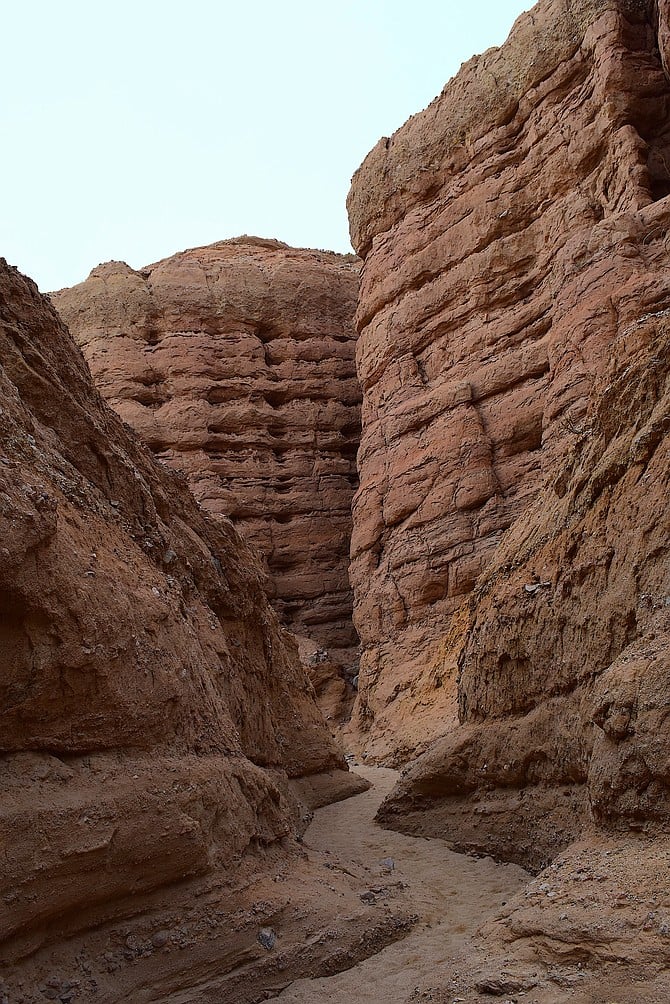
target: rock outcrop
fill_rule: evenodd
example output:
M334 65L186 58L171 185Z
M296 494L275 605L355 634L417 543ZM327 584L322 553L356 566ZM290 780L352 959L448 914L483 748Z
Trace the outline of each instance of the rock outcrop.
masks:
M503 539L494 559L478 582L472 601L471 624L461 652L459 694L461 724L413 765L383 812L384 820L403 827L413 819L423 832L440 832L464 847L541 868L592 822L606 831L642 830L649 834L670 831L670 736L667 725L670 670L670 519L667 502L670 491L670 272L666 247L652 242L641 246L651 273L665 274L654 305L632 296L611 346L611 363L594 385L591 401L563 467ZM648 234L670 223L670 205L655 205L638 215L648 222ZM597 255L614 258L614 250L603 240Z
M316 803L360 789L327 731L290 636L280 627L264 593L262 571L230 522L201 512L183 480L160 466L94 390L86 363L54 310L33 284L0 260L0 848L0 995L18 1003L44 999L161 1000L189 986L196 1001L202 984L225 998L229 974L244 962L244 973L230 975L239 1001L258 999L258 974L272 981L257 929L269 920L284 937L285 965L303 968L329 956L326 941L306 951L304 927L326 922L304 898L311 867L295 838L304 828L307 810L299 794ZM353 924L343 939L364 951L355 917L358 896L334 877L329 887L339 906L348 896ZM285 885L289 869L296 878L292 910ZM399 936L388 916L384 938Z
M486 641L472 590L512 525L523 527L544 483L556 481L562 463L586 429L588 402L615 349L633 357L637 348L623 334L631 329L644 339L640 318L663 310L667 302L667 195L670 190L670 84L664 68L668 54L668 12L639 0L547 0L519 19L506 46L469 61L427 109L375 147L355 176L348 202L354 245L364 259L358 315L358 367L364 393L359 490L355 498L351 577L355 595L355 619L364 648L356 723L369 756L399 762L425 749L432 739L454 729L458 673L462 719L473 723L486 717L526 714L556 674L562 694L577 685L573 671L557 670L556 661L584 662L584 673L599 674L638 633L635 624L615 624L612 640L592 663L595 648L579 652L583 627L562 640L574 650L550 653L548 634L542 671L524 650L515 621L520 611L534 614L554 593L555 581L538 566L537 592L521 593L504 633L489 616ZM476 645L501 648L485 666ZM628 597L634 603L645 589L640 582ZM522 585L535 581L521 570Z
M670 134L669 21L667 4L630 0L546 0L518 20L506 45L466 64L431 106L374 149L354 179L349 204L355 245L365 260L359 309L358 362L364 393L359 492L354 503L353 568L356 619L364 646L357 721L370 755L400 760L431 745L409 768L378 814L382 823L408 832L445 837L461 848L546 870L483 931L480 957L469 957L436 1000L481 1000L524 992L539 1000L667 1000L670 887L665 876L670 836L670 692Z
M351 621L352 599L347 570L351 529L351 500L357 484L355 457L360 435L360 391L355 372L354 316L360 264L354 256L294 249L275 241L247 237L186 251L137 272L119 261L98 266L84 283L51 297L82 349L99 389L125 421L138 432L162 461L187 474L192 491L205 509L231 518L242 535L258 549L268 566L268 592L283 624L315 645L332 670L323 686L325 704L334 717L345 714L354 696L349 684L356 671L358 641Z

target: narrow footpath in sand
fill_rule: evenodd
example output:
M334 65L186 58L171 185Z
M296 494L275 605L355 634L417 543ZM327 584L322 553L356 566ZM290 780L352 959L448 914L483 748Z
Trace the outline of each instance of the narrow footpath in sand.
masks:
M286 1004L398 1004L429 999L431 985L436 988L448 982L462 962L469 941L476 929L529 880L529 874L517 866L496 864L492 859L476 859L451 851L445 841L411 837L381 828L373 819L378 806L399 778L395 770L354 766L354 770L374 785L368 792L319 810L305 835L306 848L332 854L341 863L349 860L355 868L362 865L385 880L404 884L419 922L407 937L349 969L332 977L297 980L273 1000Z

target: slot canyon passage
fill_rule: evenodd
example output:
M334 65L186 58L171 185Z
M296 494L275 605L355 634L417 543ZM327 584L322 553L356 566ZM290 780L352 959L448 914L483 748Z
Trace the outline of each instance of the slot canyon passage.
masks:
M670 581L668 498L670 423L670 8L665 0L542 0L518 19L505 45L468 61L429 106L375 146L354 176L347 204L355 256L295 248L247 236L189 250L136 271L120 261L100 265L78 286L46 296L3 260L0 266L0 1003L63 1001L247 1004L264 1000L299 1002L668 1002L670 995Z

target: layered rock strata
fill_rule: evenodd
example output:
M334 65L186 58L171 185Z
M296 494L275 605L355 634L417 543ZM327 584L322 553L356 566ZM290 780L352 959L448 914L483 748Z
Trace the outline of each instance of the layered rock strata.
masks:
M94 390L86 363L52 307L31 282L0 261L0 845L0 989L5 999L28 1002L46 997L117 1000L166 1000L169 990L204 981L220 992L228 974L244 960L250 983L265 949L257 943L258 923L287 906L271 877L293 865L304 878L310 867L294 838L304 829L307 808L297 795L309 792L314 803L358 789L316 707L294 644L280 625L265 596L261 570L230 522L201 512L182 480L160 466ZM304 931L297 920L284 946L305 964ZM265 906L251 910L254 895Z
M183 252L137 272L119 261L97 267L85 282L51 297L83 350L99 388L118 413L141 435L160 459L187 474L192 492L208 511L230 517L242 535L258 549L266 564L269 594L283 624L315 645L319 667L325 660L332 669L320 690L333 716L344 707L333 691L352 694L344 682L356 673L357 641L351 618L352 600L347 571L351 524L351 501L357 482L355 459L359 439L360 393L355 371L354 317L360 264L354 257L292 248L278 242L245 237Z
M667 720L670 645L670 289L667 247L652 240L640 243L640 255L658 277L649 300L640 288L629 287L607 369L594 385L590 403L564 464L527 512L508 532L474 592L470 627L461 652L459 694L461 724L412 765L382 815L387 822L448 836L460 845L540 868L590 824L614 833L641 831L651 836L670 831L670 737ZM670 224L670 199L638 213L649 236ZM602 232L597 257L613 260L616 253Z
M357 622L365 645L358 722L373 755L402 759L444 732L408 769L377 817L387 826L448 839L462 849L515 861L542 873L483 929L478 950L453 964L453 978L429 996L441 1001L529 995L539 1001L668 1000L670 784L668 719L670 655L670 139L669 22L668 5L622 0L545 1L519 19L506 45L468 63L429 108L375 148L355 179L349 201L355 244L365 259L359 315L359 367L364 389L360 490L354 505L353 579Z
M636 634L636 627L617 624L597 664L579 650L580 628L564 641L573 651L544 654L544 683L530 684L538 665L521 653L513 612L508 633L488 639L503 646L496 659L479 671L472 646L484 640L471 600L477 579L496 556L506 530L525 521L544 483L554 480L584 429L590 395L615 350L633 352L623 335L643 317L666 308L666 197L670 189L670 85L664 68L668 55L667 11L639 0L547 0L519 19L506 45L469 61L428 108L378 144L355 175L348 202L354 245L364 260L358 314L358 369L364 393L359 490L355 498L351 577L355 595L354 617L364 647L356 722L369 756L398 762L406 759L455 726L457 676L461 672L460 713L464 721L527 713L553 672L554 660L585 661L584 673L599 673ZM538 591L521 597L529 604L553 595L553 576L538 569ZM573 671L556 670L564 694L577 684Z

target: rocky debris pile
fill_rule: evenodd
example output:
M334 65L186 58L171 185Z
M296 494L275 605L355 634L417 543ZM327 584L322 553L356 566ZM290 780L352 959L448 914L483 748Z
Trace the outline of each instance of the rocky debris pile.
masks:
M284 625L328 651L331 675L324 709L336 719L348 716L354 695L349 682L356 673L358 640L352 625L352 599L348 576L352 496L357 486L356 457L360 432L360 390L356 376L354 317L360 264L354 256L291 248L279 242L246 237L189 250L137 271L118 261L96 267L85 282L51 297L82 349L99 389L120 415L167 465L185 473L194 495L209 512L229 517L246 540L256 546L265 564L268 594ZM339 705L332 704L337 689Z

